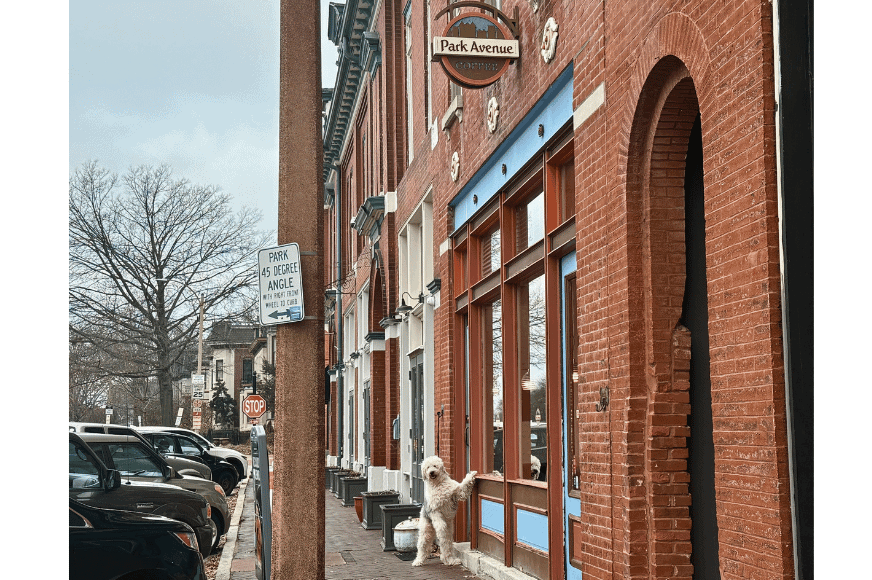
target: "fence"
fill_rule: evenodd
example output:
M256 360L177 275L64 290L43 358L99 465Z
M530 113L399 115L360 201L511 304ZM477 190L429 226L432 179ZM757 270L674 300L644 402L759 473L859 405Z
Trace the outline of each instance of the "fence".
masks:
M210 429L205 433L205 437L217 445L226 441L234 445L247 444L250 440L250 431L241 431L238 429Z

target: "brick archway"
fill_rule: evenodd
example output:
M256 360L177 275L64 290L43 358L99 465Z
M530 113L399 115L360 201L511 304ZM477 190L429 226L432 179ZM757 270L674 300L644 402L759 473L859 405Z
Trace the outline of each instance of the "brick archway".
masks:
M644 556L646 572L641 577L692 578L690 530L691 526L687 439L690 434L688 419L690 408L690 358L691 332L680 323L686 280L685 231L685 163L691 130L699 111L696 89L688 68L678 57L666 56L656 63L642 88L630 136L627 163L627 200L633 237L637 239L630 261L638 266L634 282L639 290L638 299L630 315L640 331L631 344L642 364L636 374L636 396L630 399L631 414L638 418L630 428L639 435L633 456L637 475L633 483L645 491L635 496L630 519L637 526L628 546L631 556Z

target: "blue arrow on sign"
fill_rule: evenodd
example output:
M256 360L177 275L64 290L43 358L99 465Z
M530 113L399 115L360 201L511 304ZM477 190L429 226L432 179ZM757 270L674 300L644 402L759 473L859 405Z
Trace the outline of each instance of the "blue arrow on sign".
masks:
M274 311L269 314L269 317L276 319L285 317L290 318L291 321L299 321L303 319L302 312L302 307L298 306L294 306L285 311Z

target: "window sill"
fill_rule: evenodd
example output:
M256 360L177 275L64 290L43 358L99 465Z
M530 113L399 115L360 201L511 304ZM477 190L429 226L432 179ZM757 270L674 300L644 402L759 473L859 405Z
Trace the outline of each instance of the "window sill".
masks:
M463 111L463 94L459 93L452 101L443 117L442 124L442 130L447 130L452 126L455 120L462 123Z

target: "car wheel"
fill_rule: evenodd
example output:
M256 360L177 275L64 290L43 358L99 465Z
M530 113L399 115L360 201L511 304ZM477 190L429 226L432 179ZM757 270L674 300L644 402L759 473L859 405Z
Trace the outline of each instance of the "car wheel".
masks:
M244 479L245 475L245 470L241 464L237 461L231 461L231 463L235 469L237 473L237 479L240 480Z
M211 519L215 526L216 530L214 534L212 545L212 553L216 550L221 538L225 533L223 521L221 514L216 511L212 511Z
M230 494L236 485L237 481L236 474L228 470L221 471L215 476L214 481L223 488L225 495L230 495Z
M217 536L218 538L218 532L216 524L213 519L210 518L208 521L209 526L212 532L212 541L207 547L204 542L200 544L200 552L204 559L208 557L212 553L214 549L214 541Z

